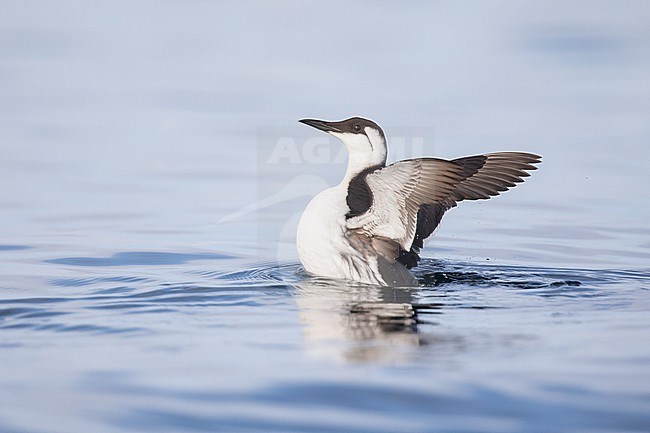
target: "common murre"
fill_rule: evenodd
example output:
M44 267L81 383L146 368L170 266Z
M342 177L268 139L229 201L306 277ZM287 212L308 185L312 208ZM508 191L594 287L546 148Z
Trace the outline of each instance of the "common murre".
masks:
M418 265L419 253L425 239L430 236L439 224L444 213L462 200L489 199L523 181L541 160L539 155L519 152L500 152L459 158L450 161L436 158L419 158L405 160L386 166L387 143L383 130L373 121L358 116L336 122L302 118L300 122L335 136L346 146L349 155L347 171L340 184L321 192L311 200L301 217L297 233L297 249L303 266L310 274L385 286L415 286L418 282L408 270Z

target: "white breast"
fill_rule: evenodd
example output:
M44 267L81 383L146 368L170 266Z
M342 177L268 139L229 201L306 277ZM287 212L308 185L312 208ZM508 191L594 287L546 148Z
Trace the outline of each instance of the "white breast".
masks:
M346 202L347 189L339 185L324 191L314 197L305 210L299 223L297 235L297 247L299 256L305 270L313 274L327 277L348 279L375 284L383 284L377 280L380 276L376 264L367 262L369 257L365 257L351 246L346 237L346 221L345 216L349 209Z
M326 275L333 276L331 272L322 273L321 269L333 265L329 262L338 257L337 250L345 248L345 216L347 209L345 197L337 186L321 192L313 198L303 213L299 223L297 234L297 247L300 259L307 271L320 275Z

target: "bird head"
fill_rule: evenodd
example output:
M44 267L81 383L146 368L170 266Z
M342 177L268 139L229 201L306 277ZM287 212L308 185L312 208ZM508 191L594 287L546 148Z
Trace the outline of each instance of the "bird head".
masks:
M371 120L359 117L353 117L348 119L336 122L313 119L302 119L300 122L330 134L339 139L346 147L351 158L362 159L370 165L384 164L386 159L387 151L386 139L381 127Z

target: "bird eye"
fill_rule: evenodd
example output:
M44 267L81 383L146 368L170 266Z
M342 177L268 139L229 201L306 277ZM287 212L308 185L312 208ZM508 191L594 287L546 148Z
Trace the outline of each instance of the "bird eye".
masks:
M359 124L355 124L353 127L353 131L355 132L359 132L361 130L361 126Z

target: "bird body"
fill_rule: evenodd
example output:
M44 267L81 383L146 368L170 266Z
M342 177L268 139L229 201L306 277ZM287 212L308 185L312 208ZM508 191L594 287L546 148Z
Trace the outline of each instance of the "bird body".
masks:
M359 116L337 122L306 119L300 121L332 135L343 141L349 155L347 171L341 183L320 193L313 198L303 213L298 227L297 246L300 259L306 271L315 275L386 286L415 286L418 282L408 270L417 265L423 242L437 227L445 211L463 200L487 199L520 183L542 158L533 154L518 152L503 152L472 156L449 161L436 158L419 158L401 161L386 166L387 144L383 130L375 123Z

